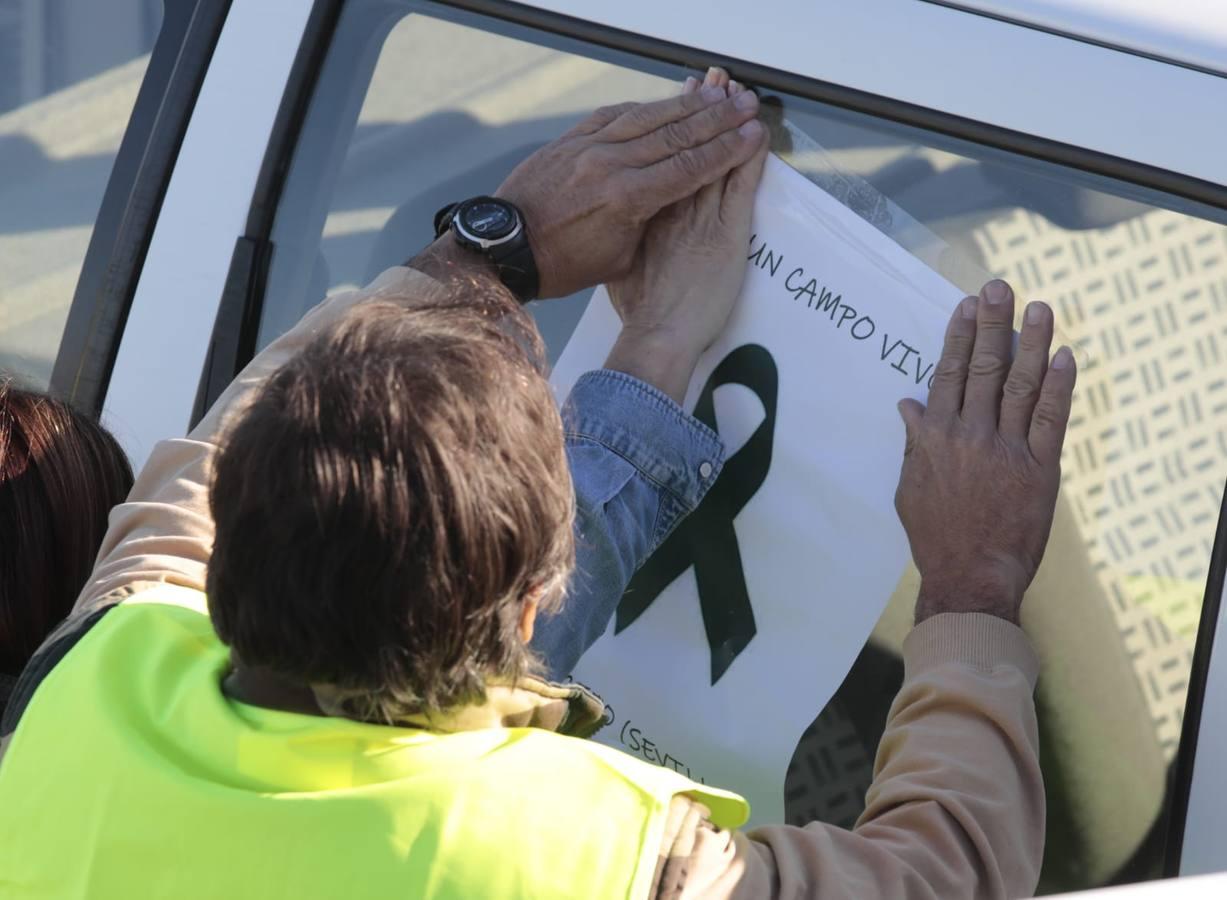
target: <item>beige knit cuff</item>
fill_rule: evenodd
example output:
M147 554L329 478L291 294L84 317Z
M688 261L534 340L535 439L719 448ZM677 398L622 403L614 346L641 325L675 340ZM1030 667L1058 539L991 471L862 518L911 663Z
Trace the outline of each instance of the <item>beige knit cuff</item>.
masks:
M912 629L903 645L906 678L911 678L931 668L952 662L971 666L987 672L1010 665L1021 671L1033 688L1039 673L1039 663L1028 639L1020 628L1000 618L982 613L944 613L930 617Z

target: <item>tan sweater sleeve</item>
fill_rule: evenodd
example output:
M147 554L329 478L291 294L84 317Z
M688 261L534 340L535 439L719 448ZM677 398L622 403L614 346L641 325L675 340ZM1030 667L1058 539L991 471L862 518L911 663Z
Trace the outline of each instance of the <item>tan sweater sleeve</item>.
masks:
M1045 800L1039 765L1037 724L1032 696L1039 666L1023 632L1005 621L982 614L944 614L918 625L904 643L905 679L892 707L879 749L865 811L851 831L816 822L803 827L767 826L743 835L702 825L694 832L676 837L662 864L683 876L660 878L658 897L696 897L744 900L756 898L817 898L821 900L956 900L960 898L1016 898L1032 895L1038 882L1043 851Z
M334 295L315 307L295 326L258 354L227 388L197 427L186 437L158 442L125 502L111 511L108 528L92 575L75 605L74 616L89 612L117 590L143 583L172 583L204 591L206 566L212 549L214 526L208 506L208 487L212 462L223 427L250 402L266 379L316 335L358 303L377 297L414 297L437 287L435 280L410 268L398 267L386 271L365 289Z

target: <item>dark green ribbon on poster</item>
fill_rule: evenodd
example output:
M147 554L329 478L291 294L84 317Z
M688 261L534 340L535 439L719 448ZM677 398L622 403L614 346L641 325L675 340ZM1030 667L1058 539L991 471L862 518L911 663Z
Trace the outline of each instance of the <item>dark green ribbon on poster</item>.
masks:
M718 433L713 395L720 386L737 383L753 391L763 405L765 417L744 445L725 464L723 471L705 498L634 575L620 601L615 620L615 634L621 633L643 614L668 586L693 565L703 621L711 654L711 684L716 683L755 636L756 626L734 525L735 518L763 484L771 464L778 397L778 370L770 353L760 345L746 344L730 352L712 372L698 399L693 415Z

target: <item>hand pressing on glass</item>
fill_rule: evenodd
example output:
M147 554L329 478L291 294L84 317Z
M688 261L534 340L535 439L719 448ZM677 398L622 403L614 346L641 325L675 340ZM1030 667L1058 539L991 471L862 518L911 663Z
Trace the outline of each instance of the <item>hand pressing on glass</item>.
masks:
M1026 307L1017 353L1013 352L1014 295L1006 283L993 280L975 297L964 298L949 322L941 361L937 365L927 407L909 398L899 405L908 436L895 503L922 580L915 613L916 623L943 612L981 612L1018 624L1022 597L1040 565L1051 527L1060 479L1060 456L1069 416L1077 369L1071 350L1063 346L1049 362L1054 316L1048 305L1035 301Z
M515 169L496 193L519 206L523 213L539 271L542 298L564 296L583 288L624 276L629 271L649 221L667 205L690 198L700 189L717 182L752 157L765 140L765 129L755 120L759 101L751 91L730 95L724 86L710 85L655 103L629 103L600 109L563 136L540 150Z
M652 384L681 403L699 357L726 326L744 281L754 199L768 152L766 139L760 139L752 157L695 193L671 205L651 219L628 275L609 284L610 298L622 321L622 329L605 367L626 372ZM710 69L702 86L691 78L682 89L686 95L714 87L735 97L750 93L720 69Z
M516 167L495 193L520 208L539 276L539 296L544 299L566 296L584 288L624 277L630 270L649 223L664 207L693 197L700 189L717 182L755 156L766 140L766 129L757 121L758 97L743 89L730 93L728 75L712 76L675 97L651 103L628 103L600 108L561 137L545 145ZM447 234L412 261L411 265L441 280L457 274L470 275L493 271L485 261L461 247Z

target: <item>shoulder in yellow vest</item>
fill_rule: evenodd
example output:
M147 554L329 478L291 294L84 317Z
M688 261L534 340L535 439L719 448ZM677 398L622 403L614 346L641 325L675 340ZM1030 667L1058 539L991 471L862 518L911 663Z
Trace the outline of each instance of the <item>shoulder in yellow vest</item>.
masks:
M229 661L206 616L202 594L166 585L137 595L109 612L44 680L24 714L0 771L0 896L17 898L252 897L326 898L352 896L443 898L646 898L660 850L665 813L673 795L687 792L711 807L716 824L736 828L748 815L744 801L591 742L533 729L493 729L442 734L255 708L229 700L219 687Z

